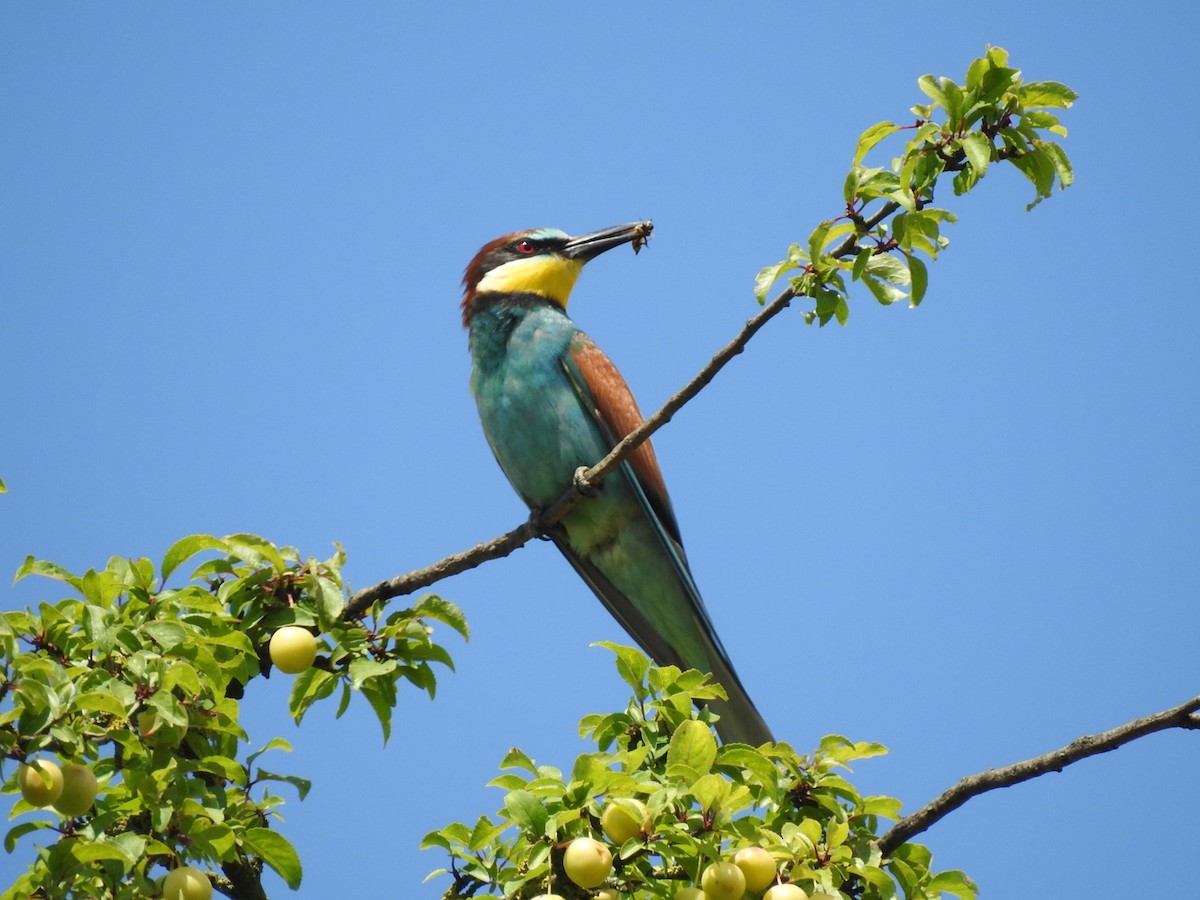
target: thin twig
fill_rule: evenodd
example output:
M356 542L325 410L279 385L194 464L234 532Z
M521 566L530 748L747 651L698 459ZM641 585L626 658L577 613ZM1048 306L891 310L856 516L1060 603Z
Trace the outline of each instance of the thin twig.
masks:
M356 592L350 599L343 614L346 619L359 618L376 602L404 595L431 585L443 579L470 569L490 560L508 555L534 538L546 533L592 488L613 472L627 457L703 389L730 360L742 352L749 341L767 322L788 307L797 294L793 287L789 287L748 320L735 338L713 356L700 372L658 410L627 435L602 459L586 471L578 472L571 488L546 509L534 512L526 522L504 534L466 550L446 557L428 566L405 573ZM901 205L889 200L828 255L832 258L842 258L858 252L857 240L899 209Z
M963 779L917 812L898 821L879 841L880 851L886 856L898 847L974 797L991 790L1015 785L1050 772L1058 772L1068 765L1088 757L1112 750L1148 734L1173 728L1200 729L1200 695L1174 708L1135 720L1103 733L1081 737L1063 747L1043 755L998 769L992 769Z
M576 477L575 484L554 503L507 533L462 552L450 555L428 566L408 572L359 591L350 598L342 617L348 619L361 617L372 604L416 591L452 575L466 571L492 559L506 556L552 527L584 496L583 492L595 486L614 471L630 453L670 419L708 384L725 365L743 350L751 338L772 318L787 308L796 295L789 287L744 324L738 335L709 360L696 376L621 441L600 461Z

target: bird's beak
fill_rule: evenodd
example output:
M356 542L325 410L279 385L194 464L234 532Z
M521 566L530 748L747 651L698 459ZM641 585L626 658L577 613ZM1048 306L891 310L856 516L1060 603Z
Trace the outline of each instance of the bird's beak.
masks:
M649 220L612 227L588 234L569 238L562 250L562 256L585 263L608 250L626 243L632 243L636 253L647 242L654 225Z

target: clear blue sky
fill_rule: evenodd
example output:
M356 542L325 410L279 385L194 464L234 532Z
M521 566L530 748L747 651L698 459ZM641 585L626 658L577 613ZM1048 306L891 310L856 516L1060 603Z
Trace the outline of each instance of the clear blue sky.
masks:
M649 411L678 389L754 310L752 278L837 205L857 133L878 120L906 117L924 72L958 77L988 43L1004 46L1030 79L1060 79L1083 93L1067 121L1079 183L1027 215L1031 189L1015 172L996 172L969 199L938 198L961 215L921 309L883 308L860 296L847 328L806 329L796 314L779 319L655 440L698 581L741 676L780 736L806 748L831 731L891 747L854 774L863 791L899 796L911 812L964 775L1028 757L1186 699L1199 691L1196 561L1200 540L1200 327L1188 222L1198 200L1188 154L1198 135L1184 98L1196 83L1194 7L1018 3L967 11L752 5L160 4L5 4L0 13L0 478L0 578L30 553L81 571L116 554L156 558L182 534L251 531L322 557L342 541L356 588L427 563L513 527L526 515L488 453L466 385L468 358L457 310L461 269L484 241L517 228L554 225L575 233L645 217L657 223L649 253L608 255L587 269L570 311L616 361ZM284 810L307 869L300 896L440 897L447 882L418 883L445 858L416 848L428 829L497 809L502 792L484 787L510 745L565 768L580 751L576 720L626 702L608 654L588 644L623 634L547 543L437 586L465 609L475 632L468 645L446 635L459 669L442 677L437 701L405 694L388 747L362 702L340 722L318 707L298 730L285 718L286 679L256 686L244 709L256 744L282 733L297 749L273 767L314 778L312 795ZM1172 732L973 802L923 836L940 867L968 870L989 898L1187 896L1195 890L1200 735ZM55 583L26 581L0 592L5 609L62 596ZM30 855L29 843L0 863L4 883Z

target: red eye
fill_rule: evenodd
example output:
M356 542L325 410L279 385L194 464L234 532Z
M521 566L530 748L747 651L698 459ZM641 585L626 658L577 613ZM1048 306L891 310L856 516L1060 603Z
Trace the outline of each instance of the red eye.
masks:
M515 249L522 254L532 254L535 250L535 246L533 242L527 239L523 239L515 245Z

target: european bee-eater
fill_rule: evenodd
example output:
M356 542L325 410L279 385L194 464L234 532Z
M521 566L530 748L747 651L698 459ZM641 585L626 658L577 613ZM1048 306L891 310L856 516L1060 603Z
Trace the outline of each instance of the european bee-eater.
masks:
M568 297L585 263L605 251L629 242L638 250L653 226L642 221L572 238L556 228L516 232L486 243L465 270L462 309L472 360L471 386L489 445L512 486L532 510L544 509L571 487L576 469L594 465L643 420L629 388L611 361L566 314ZM659 664L698 669L712 674L729 695L729 701L710 704L720 716L717 729L724 740L758 744L772 739L769 728L749 698L715 632L686 561L678 526L650 441L641 444L595 492L575 505L549 535L588 585L636 642Z

